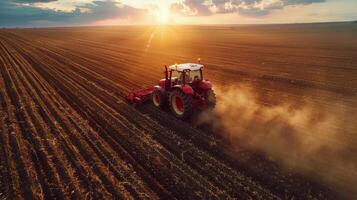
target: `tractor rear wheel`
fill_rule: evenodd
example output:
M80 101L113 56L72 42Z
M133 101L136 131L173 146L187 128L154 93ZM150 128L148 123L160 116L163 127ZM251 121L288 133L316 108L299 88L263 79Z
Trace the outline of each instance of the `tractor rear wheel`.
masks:
M154 106L160 108L164 108L166 104L166 96L164 92L160 90L154 90L151 95L152 102Z
M178 118L184 120L188 119L192 114L193 112L193 100L191 95L187 95L182 92L183 91L177 90L175 90L171 93L170 98L170 108L173 114Z

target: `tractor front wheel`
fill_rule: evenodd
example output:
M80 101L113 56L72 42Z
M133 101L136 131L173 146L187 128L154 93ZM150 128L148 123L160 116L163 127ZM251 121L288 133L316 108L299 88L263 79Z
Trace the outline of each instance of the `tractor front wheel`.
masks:
M193 102L192 97L193 96L184 94L183 92L178 90L175 90L171 93L170 98L170 108L173 114L178 118L184 120L188 119L191 115L193 111Z
M166 98L164 92L159 90L154 90L152 94L151 95L152 102L154 106L160 108L164 108L166 104Z

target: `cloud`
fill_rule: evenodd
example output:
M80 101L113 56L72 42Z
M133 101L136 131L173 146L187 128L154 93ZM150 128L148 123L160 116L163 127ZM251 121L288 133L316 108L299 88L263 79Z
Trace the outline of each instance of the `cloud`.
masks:
M171 9L177 12L181 12L187 15L196 15L201 16L210 15L212 14L211 10L208 9L210 8L209 6L205 4L205 0L185 0L187 1L172 4Z
M102 20L120 18L133 18L133 19L141 17L145 15L147 11L143 9L139 9L123 4L110 0L106 0L104 1L97 1L76 7L73 11L69 12L36 7L31 5L15 3L14 1L0 1L0 26L11 27L20 26L24 27L39 26L51 26L74 25L83 25ZM29 3L50 1L51 0L15 0Z
M182 15L191 16L201 16L217 14L222 13L232 13L236 12L241 15L252 16L261 16L268 15L271 11L276 10L282 9L287 6L293 6L306 5L314 3L321 3L327 0L209 0L211 1L203 0L187 0L171 4L171 10Z
M105 19L122 18L132 17L133 18L139 17L144 15L148 12L147 11L143 9L139 9L123 4L112 1L94 1L93 4L88 4L84 6L78 6L77 9L84 9L89 10L89 12L81 13L74 16L74 19L76 19L80 21L93 21Z
M12 2L19 3L46 3L50 2L59 1L57 0L12 0Z

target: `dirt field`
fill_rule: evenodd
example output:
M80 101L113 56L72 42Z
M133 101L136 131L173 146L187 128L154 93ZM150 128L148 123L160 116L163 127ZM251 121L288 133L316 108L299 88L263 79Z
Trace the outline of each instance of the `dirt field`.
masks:
M55 197L59 199L97 199L104 198L127 199L335 199L354 198L357 173L357 162L355 156L357 140L357 23L334 24L249 26L189 27L98 27L35 29L0 29L0 198L46 199ZM153 85L163 76L163 65L184 62L194 62L199 56L206 66L205 74L217 90L218 106L213 122L198 116L190 122L177 121L169 112L158 110L149 105L135 107L126 103L124 96L131 90ZM240 93L244 94L254 94L254 108L260 116L287 105L289 109L277 112L268 120L243 122L238 113L247 114L240 108L223 109L225 104L224 95ZM279 119L286 114L306 119L297 129L293 122ZM280 136L273 139L264 133L278 128ZM304 110L308 104L310 114L295 115L296 111ZM241 136L249 130L249 139ZM265 139L254 138L255 132ZM232 107L238 102L233 98ZM239 115L232 115L236 110ZM282 144L280 137L285 138Z

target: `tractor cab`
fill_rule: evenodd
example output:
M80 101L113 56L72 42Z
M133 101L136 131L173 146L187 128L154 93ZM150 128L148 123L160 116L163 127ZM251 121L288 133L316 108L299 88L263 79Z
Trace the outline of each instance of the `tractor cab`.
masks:
M169 66L170 67L165 66L165 78L160 80L158 85L166 90L170 89L175 86L184 85L188 85L193 86L197 85L197 83L203 80L203 69L204 65L200 64L188 63L184 63L186 64L176 64Z
M204 66L202 64L186 63L184 64L177 64L169 66L169 79L174 83L179 84L177 85L186 84L191 84L203 80L203 75L202 70Z

